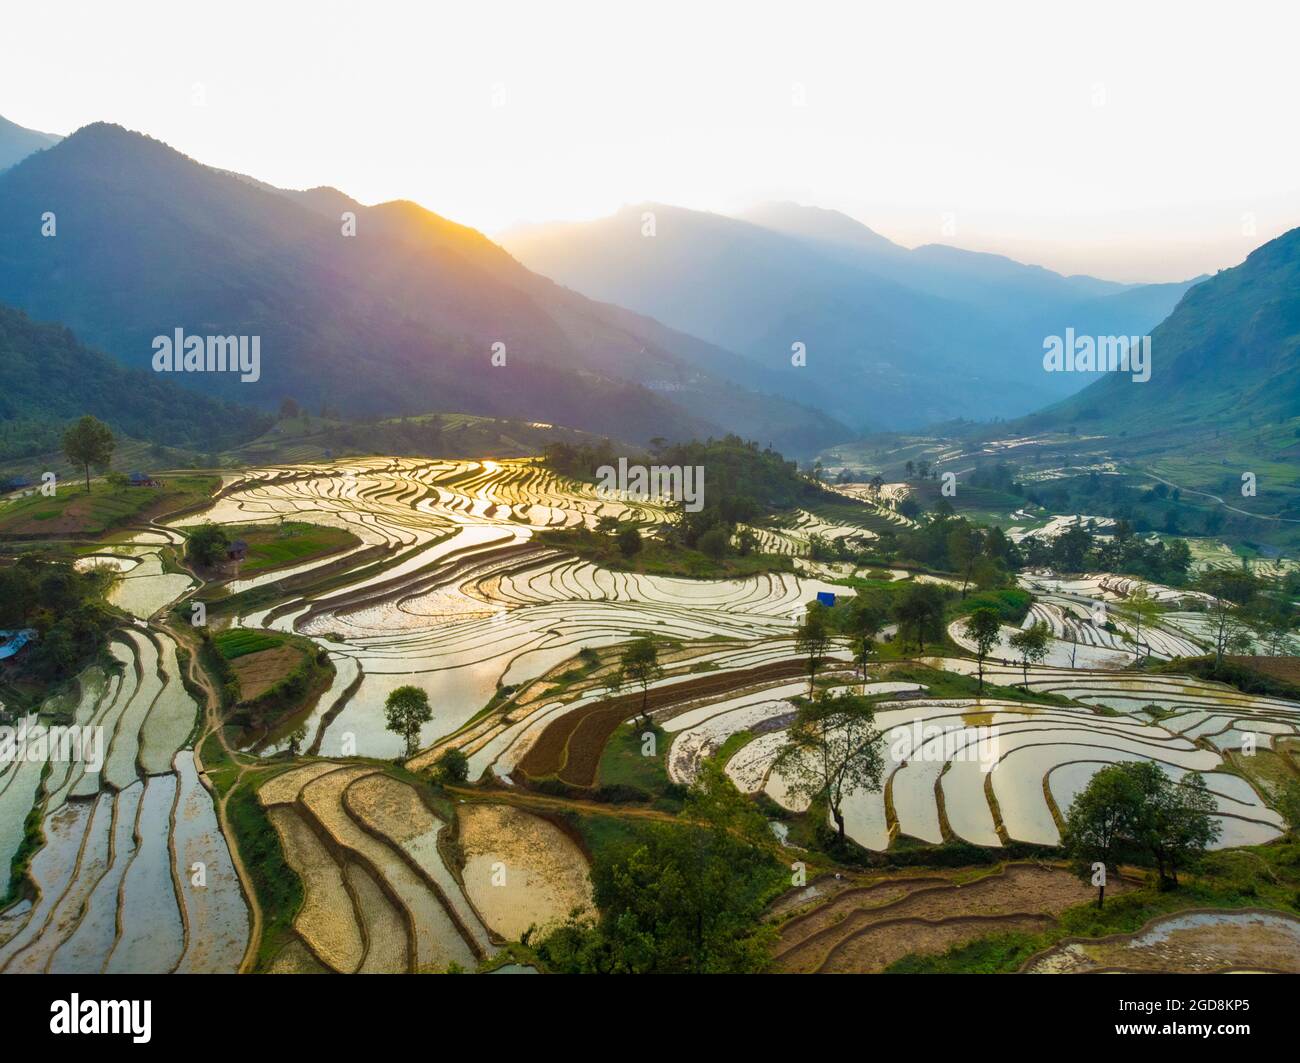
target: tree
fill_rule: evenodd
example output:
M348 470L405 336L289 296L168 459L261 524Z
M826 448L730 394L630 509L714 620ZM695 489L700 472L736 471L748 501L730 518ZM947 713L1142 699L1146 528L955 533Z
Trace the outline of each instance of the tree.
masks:
M1032 664L1039 664L1046 657L1050 638L1050 630L1046 624L1037 620L1029 628L1020 630L1013 634L1008 641L1010 646L1021 658L1024 690L1028 690L1028 667Z
M71 464L82 467L84 471L86 491L90 492L90 470L92 466L99 470L105 469L109 465L115 445L115 440L111 430L107 425L90 415L84 415L66 430L62 441L63 453Z
M849 614L849 624L850 632L857 641L857 651L855 655L855 661L860 667L864 689L867 679L867 668L871 647L876 637L884 627L886 622L886 615L883 608L874 602L860 596L854 601Z
M915 641L919 652L923 654L926 638L937 639L942 637L943 595L938 585L913 583L902 595L894 607L894 616L899 626L899 636L906 641Z
M1083 791L1076 795L1068 811L1061 845L1076 864L1075 869L1080 878L1088 881L1093 875L1093 864L1103 864L1102 874L1094 881L1098 886L1097 908L1104 906L1105 872L1117 867L1117 853L1138 820L1142 799L1142 792L1128 764L1114 764L1103 768L1094 775Z
M396 688L388 696L385 703L387 729L404 738L407 759L417 752L420 727L431 720L433 715L426 691L410 684Z
M301 409L297 401L291 397L287 397L282 400L279 409L279 417L283 420L294 419L300 416Z
M773 770L784 778L789 792L817 804L824 802L836 824L838 841L843 845L846 835L842 806L845 797L858 790L872 792L879 789L884 760L880 748L882 736L875 728L873 707L867 699L848 693L836 695L824 690L817 698L801 706L789 731L791 741L774 761Z
M966 523L960 521L958 526L949 533L947 541L947 549L950 560L954 567L964 575L961 590L961 598L965 598L976 561L980 559L984 545L983 537L980 531Z
M1212 596L1206 610L1210 623L1210 632L1215 646L1215 668L1221 667L1224 654L1232 651L1234 644L1240 644L1247 632L1240 608L1249 606L1255 598L1258 590L1257 582L1249 571L1214 570L1204 574L1199 581L1199 588Z
M296 758L300 752L302 744L306 740L308 732L305 725L298 725L288 736L288 751L291 757Z
M641 535L638 529L630 526L619 532L617 538L617 545L623 557L629 559L641 551L643 545Z
M647 725L651 723L648 711L648 685L663 676L663 669L659 663L657 647L653 639L645 636L632 642L622 654L618 674L618 688L630 681L640 686L642 694L641 716Z
M1156 864L1161 889L1177 888L1177 871L1199 858L1221 833L1221 826L1211 817L1217 810L1217 805L1202 776L1195 772L1176 782L1172 780L1156 762L1144 761L1126 766L1133 774L1142 795L1138 816L1131 826L1132 839L1148 852Z
M982 695L984 678L983 672L984 662L992 648L998 644L1000 635L1000 621L997 612L991 608L983 607L975 610L967 619L962 632L975 643L979 681L979 694Z
M449 748L439 756L436 762L439 776L446 782L457 783L463 783L467 780L469 771L469 760L465 753L459 748Z
M583 918L576 914L537 946L551 969L571 973L755 973L766 968L776 933L761 917L769 895L782 883L783 871L770 852L770 833L759 810L731 784L721 767L706 758L688 794L678 823L630 823L626 839L598 849L590 871L597 914Z
M224 560L230 542L223 528L216 524L206 523L189 532L186 542L185 554L188 561L195 566L203 568L213 568Z
M716 560L726 556L730 546L730 535L728 530L724 525L718 524L701 534L697 542L698 549L707 556Z
M1140 587L1128 596L1119 610L1122 616L1134 625L1135 660L1141 660L1141 633L1144 622L1149 627L1153 626L1161 611L1144 587Z
M795 638L795 649L798 654L807 656L809 677L809 697L813 697L815 673L821 658L825 656L831 644L831 636L827 628L822 606L814 604L808 608L803 624L798 628Z

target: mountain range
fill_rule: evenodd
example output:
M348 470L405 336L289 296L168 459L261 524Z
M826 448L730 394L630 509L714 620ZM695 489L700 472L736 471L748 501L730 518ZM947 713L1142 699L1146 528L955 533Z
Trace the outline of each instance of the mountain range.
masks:
M290 190L204 165L147 136L99 122L61 139L0 125L0 150L28 152L0 175L0 419L27 423L101 409L122 431L206 451L287 398L351 415L382 416L454 411L565 425L634 442L736 432L802 456L868 428L918 428L941 420L1010 418L1016 431L1078 426L1113 434L1165 433L1160 446L1174 448L1195 424L1283 423L1300 409L1294 366L1300 333L1300 230L1289 232L1213 278L1171 284L1123 285L942 245L905 249L840 212L785 203L767 204L738 218L647 203L599 221L524 227L503 236L505 246L407 200L366 206L334 188ZM1042 371L1042 338L1068 329L1082 335L1152 335L1152 382ZM258 336L262 355L260 380L246 384L230 373L152 373L153 339L180 329L192 336ZM795 343L806 348L806 366L790 364ZM46 212L53 215L54 234L42 235Z
M286 396L360 416L450 410L549 421L631 440L701 436L762 426L763 442L806 453L848 431L823 413L743 385L744 359L633 312L596 302L531 272L481 234L405 201L366 207L329 188L294 193L203 165L145 135L97 122L0 173L0 302L72 328L82 341L137 369L151 366L154 336L173 334L259 336L262 365L258 382L241 382L235 374L174 374L175 381L213 396L271 408ZM55 236L42 236L42 216L54 213ZM355 214L355 236L343 236L344 212ZM496 344L504 344L505 365L492 363Z
M1043 336L1064 332L1144 334L1167 315L1190 284L1126 285L1084 276L1067 276L993 255L938 244L906 249L840 212L788 203L766 204L737 218L648 202L595 221L521 226L500 235L501 243L526 265L594 298L627 306L745 356L767 386L775 375L782 391L862 430L913 428L946 419L1014 416L1056 400L1079 383L1041 371ZM794 343L803 343L807 365L791 364Z

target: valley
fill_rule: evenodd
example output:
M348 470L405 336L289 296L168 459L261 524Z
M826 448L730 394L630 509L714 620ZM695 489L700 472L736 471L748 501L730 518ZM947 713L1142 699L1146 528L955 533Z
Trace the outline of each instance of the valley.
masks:
M11 902L0 921L0 965L5 971L417 971L575 968L574 944L598 934L608 865L639 840L707 830L706 800L733 801L760 891L747 901L756 921L735 933L762 942L760 966L789 971L873 971L962 961L1002 935L1013 968L1100 915L1061 857L1064 817L1091 777L1107 764L1155 763L1175 781L1193 772L1205 781L1216 837L1183 906L1237 908L1236 860L1254 852L1269 860L1293 846L1281 808L1300 753L1300 700L1243 691L1156 664L1214 650L1206 593L1114 574L1022 569L1014 580L1028 605L985 660L966 634L960 572L853 560L939 518L903 516L906 480L879 490L842 491L750 525L772 569L732 579L650 575L616 559L593 563L546 541L554 530L630 528L653 540L677 519L669 499L606 499L595 484L555 473L544 460L370 457L224 470L210 500L103 534L23 545L20 524L6 549L78 554L110 579L107 601L123 612L103 658L32 710L35 719L103 728L103 769L7 762L0 795ZM844 793L845 843L835 844L826 806L803 795L787 746L808 693L865 697L884 742L880 783ZM863 669L848 628L808 650L809 602L834 599L833 618L876 595L896 603L928 584L946 603L943 626L922 649L896 627L883 630ZM284 547L267 573L196 573L185 564L185 542L211 527ZM1096 936L1175 911L1178 894L1153 893L1140 866L1128 866ZM284 695L281 722L248 727L259 698L303 656L320 660L319 685ZM405 740L385 720L395 690L425 690L431 712ZM1049 635L1043 659L1022 664L1008 637L1041 621ZM1256 956L1229 928L1225 966L1286 965L1275 950ZM640 681L628 676L628 640L652 644L657 666ZM289 540L311 527L347 538L305 554ZM1126 609L1136 594L1159 604L1140 631ZM232 689L216 658L240 667ZM823 556L835 542L850 560Z

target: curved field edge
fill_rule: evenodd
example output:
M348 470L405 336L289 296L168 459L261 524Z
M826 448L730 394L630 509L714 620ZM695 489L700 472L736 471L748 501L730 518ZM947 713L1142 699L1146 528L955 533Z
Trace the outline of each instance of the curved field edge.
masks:
M1038 933L1010 933L986 935L933 956L907 956L887 966L884 973L1015 973L1039 955L1071 940L1093 941L1117 935L1137 935L1156 919L1203 910L1224 911L1267 910L1294 917L1300 910L1300 840L1286 839L1267 845L1210 854L1200 874L1187 875L1177 890L1162 892L1149 882L1123 895L1108 899L1100 911L1093 901L1064 911L1053 927Z

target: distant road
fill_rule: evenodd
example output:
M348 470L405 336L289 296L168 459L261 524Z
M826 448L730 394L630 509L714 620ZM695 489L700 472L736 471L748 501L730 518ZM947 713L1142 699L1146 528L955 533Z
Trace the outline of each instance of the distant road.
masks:
M1233 512L1257 519L1278 521L1294 523L1300 523L1300 519L1254 513L1242 509L1228 503L1220 497L1209 493L1181 486L1161 477L1153 472L1147 471L1147 474L1159 481L1182 492L1207 497L1217 502Z

